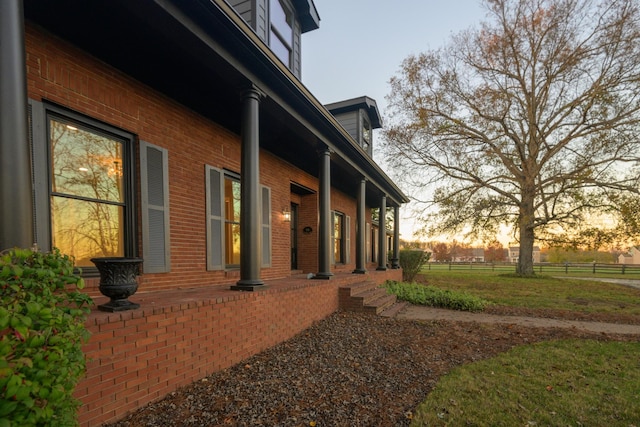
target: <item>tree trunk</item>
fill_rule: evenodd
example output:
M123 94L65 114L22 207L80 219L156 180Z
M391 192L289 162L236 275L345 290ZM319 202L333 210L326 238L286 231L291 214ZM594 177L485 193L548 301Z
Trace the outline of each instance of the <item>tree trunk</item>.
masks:
M519 276L534 276L533 259L534 231L534 202L533 193L527 198L527 191L523 194L520 210L519 223L520 238L519 247L519 256L516 271Z

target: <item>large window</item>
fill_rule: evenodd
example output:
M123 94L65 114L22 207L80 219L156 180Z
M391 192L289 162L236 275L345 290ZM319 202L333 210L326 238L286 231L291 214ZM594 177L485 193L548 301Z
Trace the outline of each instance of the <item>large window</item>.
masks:
M62 252L74 256L77 267L92 267L91 258L110 256L130 256L133 249L131 185L131 163L130 152L132 136L113 128L69 114L68 116L49 111L47 118L47 126L49 154L51 229L52 246L59 248Z
M293 28L292 30L293 15L289 9L279 0L270 0L270 41L269 43L272 50L283 62L287 67L291 67L292 62L293 42Z

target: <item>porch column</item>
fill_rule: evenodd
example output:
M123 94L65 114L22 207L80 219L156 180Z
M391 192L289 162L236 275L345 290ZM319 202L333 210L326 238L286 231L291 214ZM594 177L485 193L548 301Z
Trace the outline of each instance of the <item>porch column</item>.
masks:
M260 101L263 95L254 85L242 93L241 156L241 198L240 221L240 280L230 289L237 290L252 291L264 287L264 283L261 279L261 219L260 196L259 149L259 111Z
M379 241L378 248L379 246L378 257L378 266L376 270L382 271L387 270L387 253L386 220L386 195L383 195L380 200L379 221Z
M319 176L319 216L318 239L318 273L313 277L316 279L330 279L333 274L330 269L331 231L330 189L331 185L330 172L330 150L326 148L320 153Z
M394 270L400 268L399 259L399 205L394 208L394 221L393 244L393 256L391 262L391 266Z
M357 195L357 212L356 235L356 267L353 273L358 274L365 274L366 272L365 264L366 244L366 221L365 216L366 206L365 202L366 194L366 179L362 178L359 184Z
M30 248L34 242L30 152L28 134L26 75L23 0L0 0L0 7L0 251L14 247Z

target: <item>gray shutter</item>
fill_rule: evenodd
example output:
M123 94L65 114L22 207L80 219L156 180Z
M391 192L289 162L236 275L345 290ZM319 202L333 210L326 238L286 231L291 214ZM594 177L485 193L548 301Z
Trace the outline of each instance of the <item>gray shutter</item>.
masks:
M349 264L351 261L351 220L350 216L345 216L344 238L345 240L344 248L345 252L344 256L345 260L345 264Z
M224 176L222 170L209 166L205 166L206 186L206 222L207 244L207 270L221 270L225 268L224 253L224 211L223 207L224 201Z
M271 245L272 241L271 234L271 189L262 185L261 192L261 228L262 234L261 238L262 252L262 267L265 268L271 267Z
M143 273L161 273L170 271L170 240L169 207L168 160L168 150L141 140L140 145L140 167L142 214L143 264Z
M29 98L28 102L29 136L31 153L33 193L34 237L35 242L41 250L48 251L51 249L51 224L50 217L49 180L48 163L49 153L47 141L48 139L46 132L46 116L43 103Z

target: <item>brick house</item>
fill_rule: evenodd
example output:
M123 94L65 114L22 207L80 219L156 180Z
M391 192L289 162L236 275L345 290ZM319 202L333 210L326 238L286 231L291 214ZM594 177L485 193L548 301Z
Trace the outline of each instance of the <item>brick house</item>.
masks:
M55 246L74 256L86 279L87 291L100 303L97 272L89 259L102 256L139 257L144 260L139 281L140 310L118 313L92 312L87 324L93 335L86 350L90 358L87 377L76 391L83 404L80 415L82 425L96 425L113 420L181 386L234 363L292 336L339 308L338 287L363 280L379 283L388 278L402 278L397 262L399 206L409 200L372 159L372 130L382 125L375 101L364 96L323 107L301 82L301 33L318 29L320 21L313 0L113 0L108 2L25 0L2 0L0 10L0 248L37 246L45 250ZM388 241L384 214L377 223L372 222L371 209L394 210L393 233ZM394 250L392 260L386 260L389 246Z

